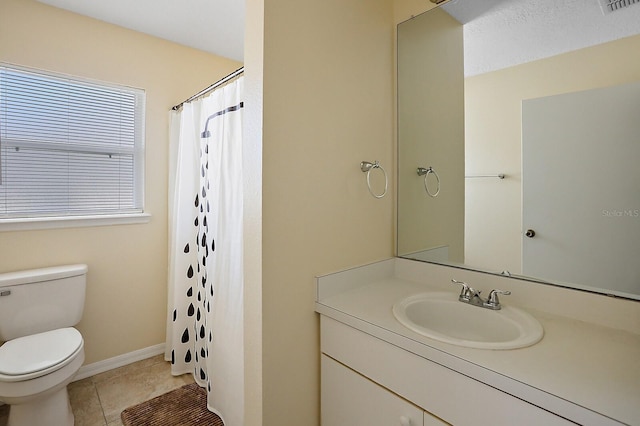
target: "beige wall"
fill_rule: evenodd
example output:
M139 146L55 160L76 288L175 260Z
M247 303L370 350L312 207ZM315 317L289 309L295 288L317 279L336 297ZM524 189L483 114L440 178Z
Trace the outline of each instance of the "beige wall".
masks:
M467 183L466 216L466 262L471 265L482 266L498 271L506 269L513 273L520 273L522 252L521 199L521 100L621 84L640 80L640 35L529 63L465 79L466 167L468 174L506 173L507 177L504 181L478 179Z
M314 276L393 256L393 194L376 200L369 194L359 165L362 160L379 160L391 177L390 185L394 184L392 113L393 9L391 0L334 0L307 2L292 0L275 0L264 3L263 228L262 261L263 425L319 425L319 335L318 318L314 311Z
M12 232L0 232L0 272L70 263L87 263L89 267L88 284L84 316L79 326L86 343L86 364L165 342L167 244L168 109L238 67L238 63L44 5L32 0L0 0L0 61L142 88L146 90L146 210L153 215L149 224Z
M421 0L393 0L394 14L394 20L395 24L398 24L431 9L435 8L437 6L429 1Z

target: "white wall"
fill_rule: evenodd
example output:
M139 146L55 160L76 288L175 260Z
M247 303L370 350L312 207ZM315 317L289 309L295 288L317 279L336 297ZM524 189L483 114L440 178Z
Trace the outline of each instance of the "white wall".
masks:
M245 97L246 107L244 112L243 133L244 150L243 154L244 216L244 316L244 409L244 421L247 426L262 426L263 397L262 339L262 256L263 250L262 227L262 163L263 155L262 142L263 118L264 16L263 0L246 0L245 31Z

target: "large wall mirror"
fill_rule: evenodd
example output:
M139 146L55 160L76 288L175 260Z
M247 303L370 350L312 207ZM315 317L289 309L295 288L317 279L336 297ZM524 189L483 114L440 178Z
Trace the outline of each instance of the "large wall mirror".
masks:
M640 3L616 9L618 2L591 0L564 3L553 0L452 0L398 25L398 256L476 270L640 300L640 86Z

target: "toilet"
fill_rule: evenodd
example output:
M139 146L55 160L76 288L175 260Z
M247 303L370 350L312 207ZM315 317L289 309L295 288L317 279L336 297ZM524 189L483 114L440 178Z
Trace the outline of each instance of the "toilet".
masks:
M0 401L10 405L8 426L35 426L40 425L63 426L73 426L74 419L69 402L67 387L84 362L84 341L79 331L72 327L81 320L84 307L87 265L69 265L0 274L0 343L4 342L0 348Z

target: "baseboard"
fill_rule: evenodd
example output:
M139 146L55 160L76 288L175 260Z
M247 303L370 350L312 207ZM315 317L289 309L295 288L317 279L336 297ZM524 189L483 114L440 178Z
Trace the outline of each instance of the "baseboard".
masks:
M160 344L134 351L111 358L82 366L76 375L73 380L76 381L123 366L157 355L164 353L165 347L165 343Z
M160 344L134 351L101 361L94 363L82 366L72 381L76 381L123 366L164 353L165 347L165 343ZM0 406L6 405L2 402L0 402Z

